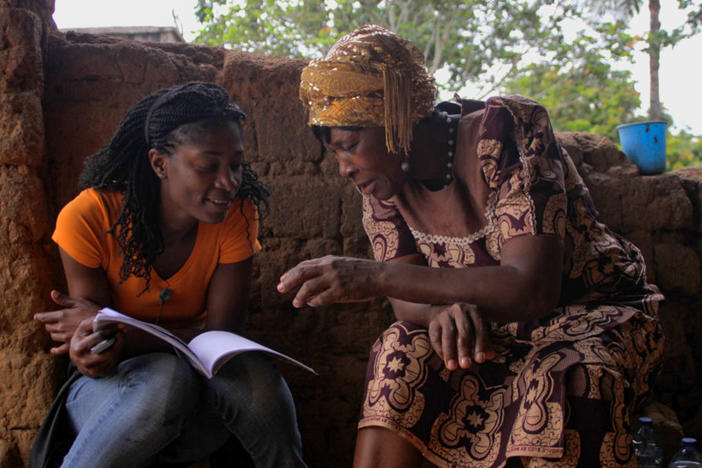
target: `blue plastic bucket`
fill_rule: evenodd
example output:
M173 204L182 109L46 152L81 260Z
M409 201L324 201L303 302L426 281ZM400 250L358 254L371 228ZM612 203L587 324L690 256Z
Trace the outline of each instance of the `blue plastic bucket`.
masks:
M666 164L666 122L660 121L649 121L622 125L617 127L618 132L623 151L630 161L637 165L641 174L656 174L661 173L665 170Z

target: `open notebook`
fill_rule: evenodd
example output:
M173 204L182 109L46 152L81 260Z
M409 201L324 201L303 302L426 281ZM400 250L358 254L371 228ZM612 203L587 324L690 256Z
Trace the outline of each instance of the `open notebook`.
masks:
M243 352L254 351L260 351L275 356L315 374L317 374L313 369L288 356L231 332L216 330L203 332L187 343L162 327L127 316L109 308L102 308L94 319L94 329L98 330L108 324L120 323L140 329L168 343L199 372L208 378L212 377L229 359Z

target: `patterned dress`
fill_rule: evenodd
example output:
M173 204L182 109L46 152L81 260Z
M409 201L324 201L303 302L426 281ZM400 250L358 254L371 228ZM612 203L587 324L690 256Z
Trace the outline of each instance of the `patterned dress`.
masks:
M461 114L452 184L435 192L411 181L390 202L363 197L363 222L377 260L385 261L420 252L429 266L439 268L470 268L499 264L504 243L517 236L545 234L560 236L565 246L561 295L558 307L547 317L528 321L490 324L492 342L498 357L468 370L448 371L430 345L427 330L407 322L396 322L372 345L359 428L378 426L393 430L413 443L430 462L442 467L499 467L504 466L555 467L635 466L630 435L630 413L650 387L662 354L663 337L657 317L658 304L663 298L654 286L646 283L645 265L638 249L599 222L590 196L569 155L556 143L546 109L521 97L491 98L487 102L465 101L452 112Z

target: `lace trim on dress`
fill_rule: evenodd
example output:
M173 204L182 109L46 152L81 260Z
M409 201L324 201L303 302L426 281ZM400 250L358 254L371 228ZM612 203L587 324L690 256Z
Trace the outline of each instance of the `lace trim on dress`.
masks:
M430 244L445 243L463 246L467 246L484 237L495 230L496 221L495 210L497 198L497 193L493 191L489 194L485 215L488 220L487 224L479 230L464 237L454 237L442 235L428 234L415 229L411 226L408 227L416 241L430 243Z
M442 243L464 246L471 244L493 232L497 223L497 217L495 213L497 201L497 189L488 195L487 206L485 212L485 216L488 221L486 225L479 230L464 237L456 237L432 234L425 233L409 226L411 232L416 241L433 244ZM532 226L536 226L534 202L530 194L531 182L531 168L523 151L519 151L519 157L524 173L523 192L529 203L530 208L529 213L532 219Z

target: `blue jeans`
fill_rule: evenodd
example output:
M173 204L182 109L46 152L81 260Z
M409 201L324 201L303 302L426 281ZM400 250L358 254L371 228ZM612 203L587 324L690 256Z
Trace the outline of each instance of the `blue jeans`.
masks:
M250 455L256 467L305 467L301 454L301 444L292 397L286 383L267 355L256 352L246 352L233 358L211 379L202 378L182 359L170 353L151 353L128 359L120 363L112 375L98 379L82 376L71 386L66 405L69 417L77 435L61 467L138 467L163 462L179 463L201 459L215 451L234 435Z

